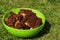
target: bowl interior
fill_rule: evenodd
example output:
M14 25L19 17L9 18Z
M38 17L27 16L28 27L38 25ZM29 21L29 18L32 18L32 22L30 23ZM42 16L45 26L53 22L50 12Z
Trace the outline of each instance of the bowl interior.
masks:
M22 9L29 10L33 10L31 11L35 13L37 17L42 19L42 25L40 27L44 25L45 23L45 19L44 15L40 12L36 10L28 8L16 8L18 9L13 9L10 11L5 13L4 17L3 15L3 21L2 19L3 24L7 26L5 23L4 19L9 16L10 16L10 13L11 11L15 13L15 14L19 14L17 13ZM11 27L10 26L10 28L11 28Z

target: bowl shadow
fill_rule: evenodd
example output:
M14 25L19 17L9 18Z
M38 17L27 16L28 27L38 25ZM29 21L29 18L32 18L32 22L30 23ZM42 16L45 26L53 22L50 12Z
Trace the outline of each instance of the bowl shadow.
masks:
M29 38L31 39L38 38L44 36L44 35L49 33L51 26L51 24L46 20L44 27L38 34L33 37Z

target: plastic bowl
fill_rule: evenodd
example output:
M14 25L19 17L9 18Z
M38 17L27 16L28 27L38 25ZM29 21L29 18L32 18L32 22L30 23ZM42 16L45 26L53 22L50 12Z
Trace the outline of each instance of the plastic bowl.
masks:
M34 36L42 30L44 26L45 22L45 18L43 14L37 10L32 9L28 8L15 8L17 9L13 9L10 11L5 13L5 15L3 15L2 22L5 28L9 33L18 37L25 38L29 38ZM36 28L32 29L24 30L20 29L16 29L8 26L5 24L5 18L9 16L11 11L17 14L18 14L18 12L22 9L28 10L32 10L32 12L36 13L36 16L40 18L42 18L42 25Z

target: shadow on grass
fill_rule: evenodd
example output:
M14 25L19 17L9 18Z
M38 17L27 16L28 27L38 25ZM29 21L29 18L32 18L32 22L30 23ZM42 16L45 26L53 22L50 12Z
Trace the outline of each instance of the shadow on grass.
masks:
M35 36L30 39L38 38L44 36L44 35L49 33L51 26L49 22L47 21L46 21L43 29Z

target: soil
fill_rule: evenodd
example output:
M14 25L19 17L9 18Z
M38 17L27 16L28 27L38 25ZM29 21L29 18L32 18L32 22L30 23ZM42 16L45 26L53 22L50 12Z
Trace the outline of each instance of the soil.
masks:
M10 12L11 15L9 17L5 18L5 23L10 27L12 27L18 29L27 29L39 27L41 24L42 26L42 19L37 17L35 13L34 13L30 10L26 10L22 9L17 13L19 14L16 14L12 12Z

